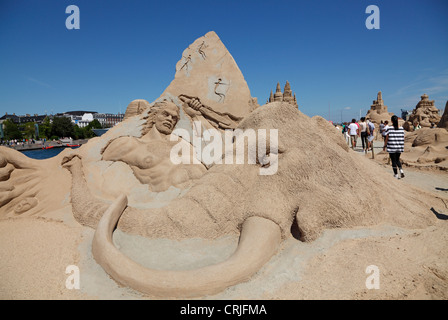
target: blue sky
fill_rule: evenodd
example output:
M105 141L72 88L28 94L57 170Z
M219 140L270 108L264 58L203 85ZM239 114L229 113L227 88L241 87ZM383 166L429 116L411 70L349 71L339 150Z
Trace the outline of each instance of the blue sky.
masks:
M33 114L55 113L73 110L88 110L113 113L124 112L128 103L135 99L145 99L151 102L158 98L174 77L175 66L185 48L196 39L210 31L215 31L235 59L247 82L253 97L257 97L260 104L264 104L278 81L283 87L287 79L297 97L300 110L309 116L320 115L335 122L365 115L380 89L390 112L400 114L400 109L413 109L424 92L443 110L448 99L448 0L442 0L324 0L304 1L224 0L220 1L192 0L175 1L103 0L48 0L44 1L0 0L0 113ZM73 4L80 8L80 30L69 30L65 27L66 7ZM365 12L368 5L377 5L380 10L380 30L368 30L364 24L368 16Z

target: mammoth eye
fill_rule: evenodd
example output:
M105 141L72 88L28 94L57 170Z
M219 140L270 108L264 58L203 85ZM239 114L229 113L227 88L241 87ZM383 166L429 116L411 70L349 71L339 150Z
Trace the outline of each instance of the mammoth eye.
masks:
M280 154L285 152L286 150L286 149L283 145L279 145L278 148L278 153Z

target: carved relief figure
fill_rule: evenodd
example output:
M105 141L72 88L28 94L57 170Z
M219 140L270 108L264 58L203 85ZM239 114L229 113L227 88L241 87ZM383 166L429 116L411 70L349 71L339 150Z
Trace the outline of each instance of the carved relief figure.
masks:
M208 47L205 43L205 41L204 41L199 45L198 50L198 52L202 57L205 61L206 57L206 55L204 51L202 50Z
M170 157L170 152L172 148L178 142L170 141L170 136L179 119L179 108L173 103L169 101L162 101L154 104L149 114L146 125L141 138L129 137L130 136L122 137L112 140L104 149L102 159L108 161L122 161L129 165L132 169L137 179L143 184L147 184L151 191L158 192L167 190L171 186L182 187L186 184L200 177L206 170L202 164L197 164L188 166L184 165L176 165L171 162ZM193 155L193 148L189 147L192 153ZM183 143L188 144L184 140Z
M184 63L180 69L181 71L185 66L185 68L188 73L188 65L191 61L191 55L191 54L187 56L189 57L182 57L186 60L185 61Z
M219 87L219 86L224 85L230 85L226 83L223 83L221 78L218 78L218 81L214 83L215 85L214 90L215 94L219 96L219 102L224 102L225 98L226 95L224 93L217 91Z

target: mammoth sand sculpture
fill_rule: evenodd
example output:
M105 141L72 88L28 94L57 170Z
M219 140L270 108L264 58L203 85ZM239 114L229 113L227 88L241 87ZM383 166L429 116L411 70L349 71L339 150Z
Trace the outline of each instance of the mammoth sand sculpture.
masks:
M396 189L395 181L380 169L374 168L370 186L366 188L362 178L364 167L348 149L342 139L324 119L317 117L310 119L288 103L272 103L256 109L238 125L240 129L260 129L279 128L278 171L275 175L259 175L258 167L262 164L250 165L236 165L216 164L205 173L184 196L174 200L166 207L146 210L127 206L126 196L119 196L111 205L91 197L82 174L82 160L75 156L68 159L66 165L73 174L73 211L84 223L96 228L92 248L95 259L116 281L151 295L170 297L198 296L215 293L249 278L277 252L282 239L288 237L293 223L298 227L301 241L310 241L318 237L324 228L364 226L388 222L402 226L415 227L428 225L433 219L421 191L405 188ZM147 269L129 259L113 245L112 236L115 226L126 232L150 237L183 239L188 238L216 238L225 234L241 232L238 248L232 257L219 264L194 270L178 271L167 271ZM96 211L88 210L83 202L75 199L89 199L89 207ZM317 129L310 132L307 128L311 123Z
M128 138L136 140L135 154L137 158L146 152L157 154L157 150L141 143L154 143L165 148L170 145L167 138L174 125L165 123L165 136L156 131L156 124L147 132L144 127L150 110L131 117L116 128L76 150L66 150L57 157L43 162L29 159L15 151L0 146L0 193L1 198L0 216L19 217L26 215L42 215L43 211L70 205L75 219L81 224L96 229L91 249L95 259L112 278L120 283L152 296L169 297L194 297L212 294L249 279L280 250L282 240L292 236L304 241L313 241L326 229L377 225L385 223L412 228L426 227L436 220L430 209L433 196L409 186L401 185L381 168L349 150L341 135L325 120L318 116L309 118L292 105L285 102L274 102L253 109L254 100L244 98L247 114L237 114L234 119L240 119L236 128L243 130L278 130L278 148L267 146L265 155L256 154L257 159L275 156L278 169L273 175L260 175L259 169L267 163L245 164L215 164L206 169L189 169L202 164L182 164L183 172L192 170L194 178L186 185L181 184L192 175L186 174L179 182L176 175L169 175L177 169L164 158L153 165L162 165L156 173L164 173L170 178L162 177L165 184L156 193L138 179L139 174L152 173L154 156L142 157L143 162L128 163L122 158L107 158L107 151L117 139ZM179 240L190 238L216 239L227 234L240 234L238 247L233 255L221 263L192 270L159 270L149 269L131 260L117 249L113 242L113 232L116 227L127 233L156 238L169 238ZM167 187L167 181L183 190L158 207L138 204L138 199L171 192L172 187ZM207 55L199 53L184 63L189 63L188 76L194 76L195 65L213 58L210 40ZM179 97L175 94L164 92L171 104L179 106L179 118L176 126L184 126L187 112ZM194 42L199 43L211 38L216 41L216 34L210 33ZM211 90L209 106L220 99L213 96L214 86L208 86ZM190 90L187 94L205 101L199 93ZM33 188L22 196L19 191L31 184ZM231 89L227 88L225 101L232 101ZM53 186L52 192L44 192L44 186ZM363 179L369 171L369 185ZM112 187L107 187L110 181L118 182ZM177 72L186 72L184 68L179 67ZM218 116L224 114L226 110L219 110ZM228 75L221 78L229 80L232 76Z

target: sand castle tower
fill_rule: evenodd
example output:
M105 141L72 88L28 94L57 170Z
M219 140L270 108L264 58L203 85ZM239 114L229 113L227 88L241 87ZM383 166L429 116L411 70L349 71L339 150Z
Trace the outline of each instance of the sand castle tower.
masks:
M276 91L274 95L274 102L279 102L283 101L283 93L281 91L280 85L281 84L277 83Z
M385 113L389 112L387 111L387 107L388 106L384 105L384 102L382 98L382 93L380 90L377 95L377 99L373 101L372 105L370 110L374 111L378 114Z
M366 119L370 119L375 125L380 124L381 121L386 121L384 120L390 121L390 119L393 114L388 112L388 108L384 103L382 96L382 92L380 90L377 94L377 99L373 101L371 107L368 111L366 115Z
M268 103L273 102L287 102L297 107L298 107L296 96L296 95L292 92L290 84L287 80L282 94L281 88L279 83L277 83L276 90L275 94L273 96L272 91L268 100Z
M268 99L266 103L268 103L274 101L274 96L272 90L271 90L269 99Z
M287 80L284 88L283 97L283 101L293 104L294 103L294 99L293 94L291 89L290 84Z

